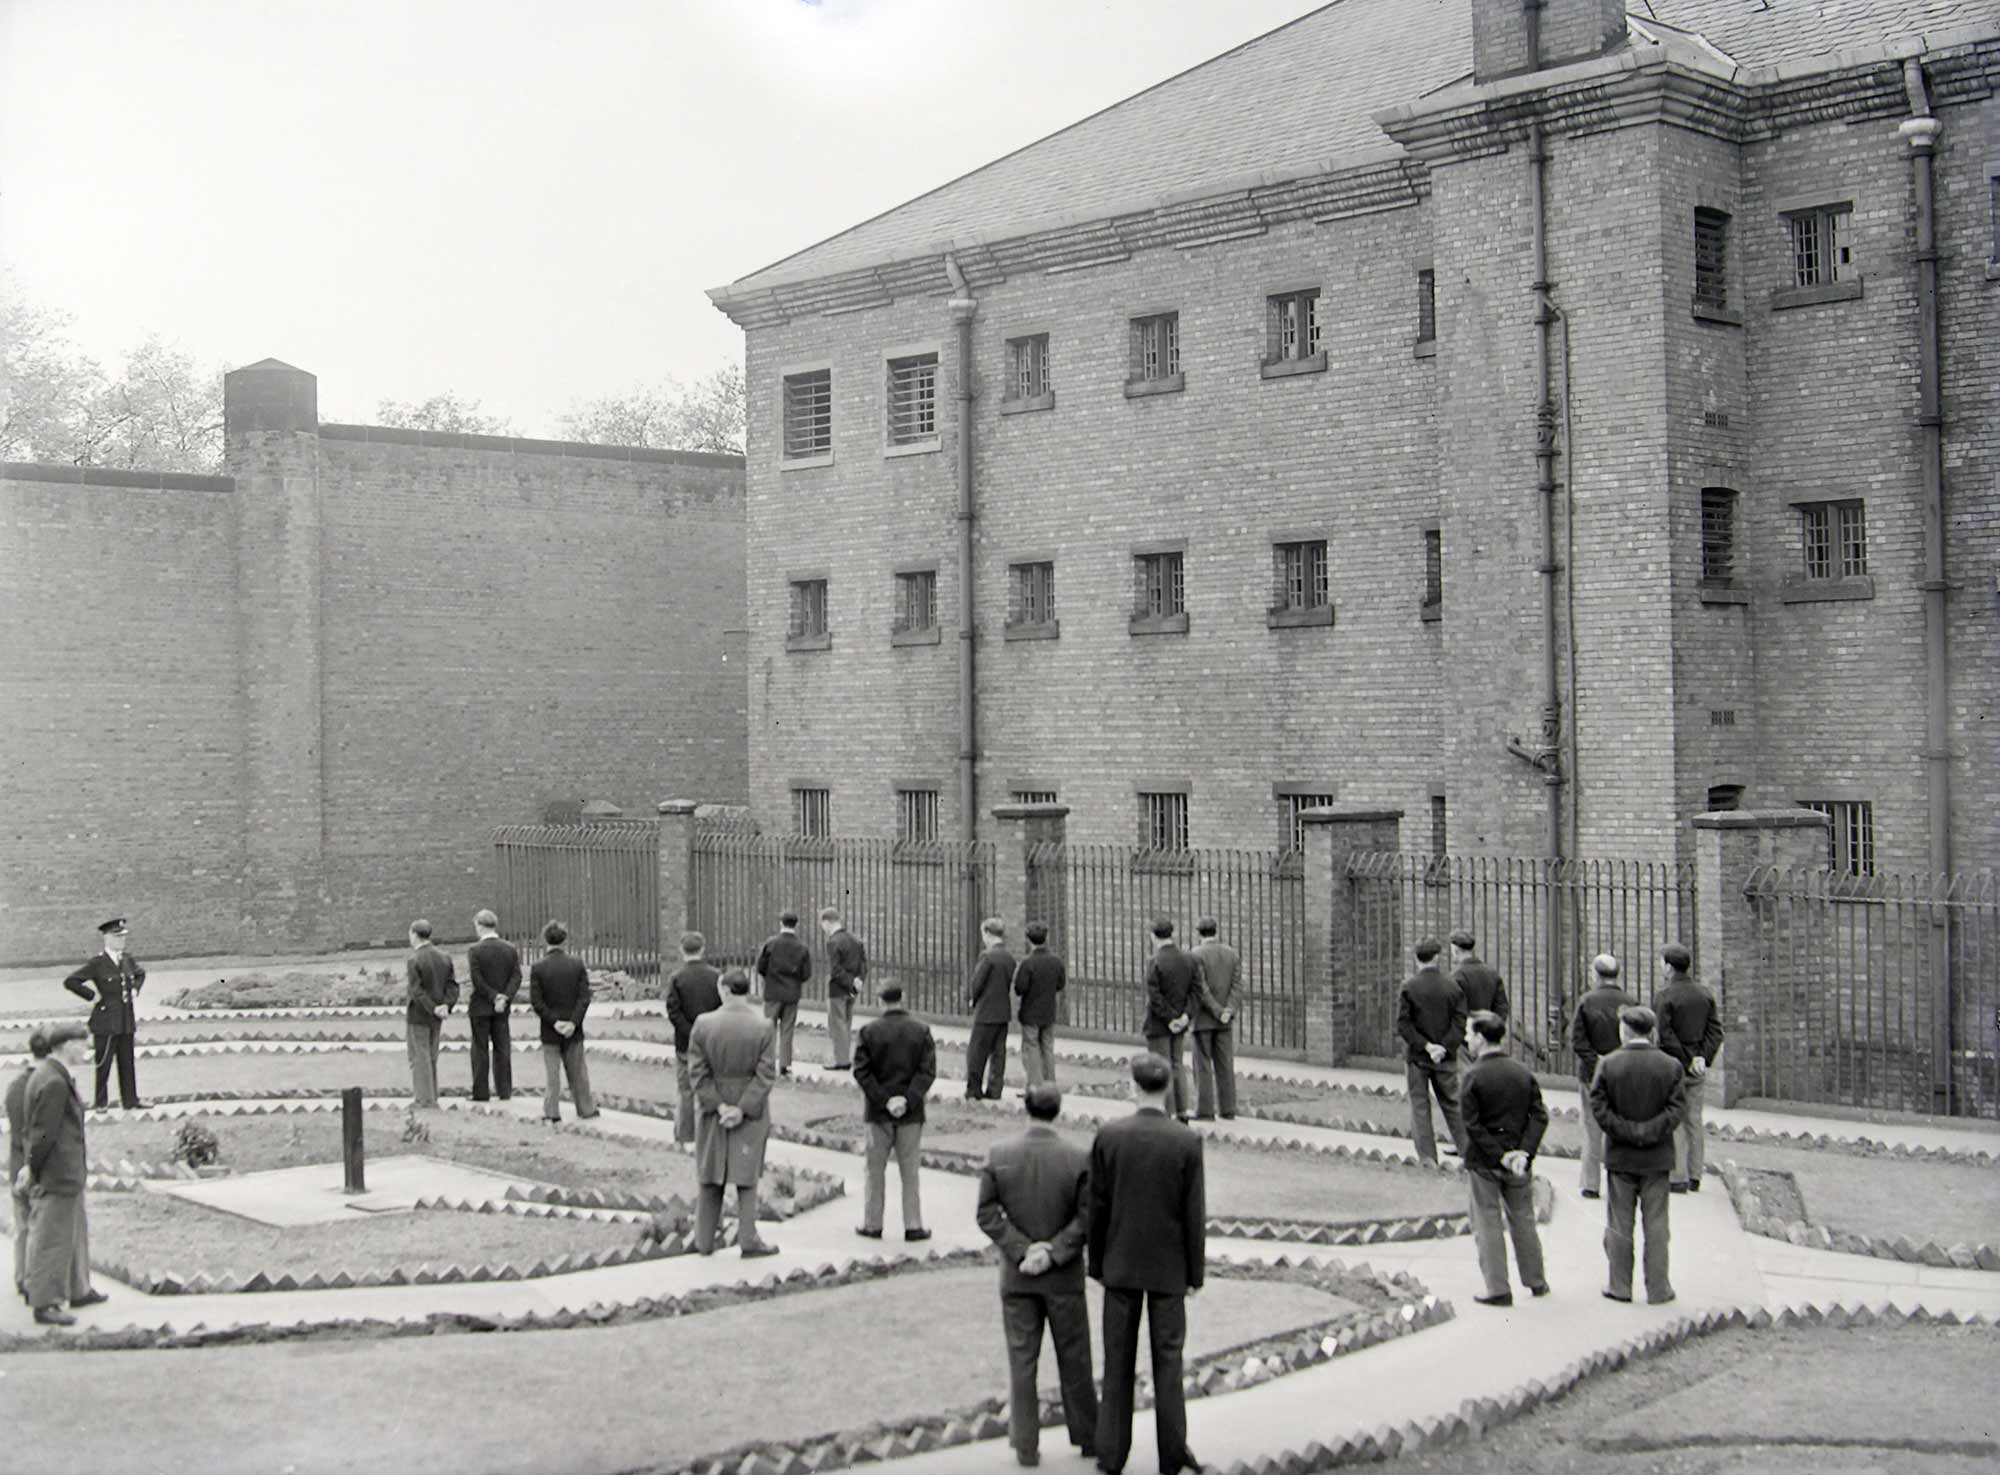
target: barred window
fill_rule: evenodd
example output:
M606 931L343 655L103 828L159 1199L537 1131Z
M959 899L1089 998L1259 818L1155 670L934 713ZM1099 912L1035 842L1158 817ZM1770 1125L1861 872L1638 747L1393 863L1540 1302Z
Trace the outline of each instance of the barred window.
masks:
M1417 273L1418 295L1417 299L1418 315L1417 342L1431 342L1435 339L1436 307L1435 272L1431 269L1423 269Z
M1008 620L1010 624L1044 624L1056 619L1054 600L1054 564L1050 562L1036 562L1010 565L1010 602Z
M1303 854L1305 847L1305 826L1300 816L1307 810L1331 806L1336 801L1332 793L1295 793L1282 796L1284 820L1284 843L1291 854Z
M1011 802L1022 805L1031 804L1054 804L1058 802L1057 791L1016 789L1010 792Z
M1864 503L1859 500L1805 504L1800 507L1802 545L1806 578L1814 580L1863 577L1868 573Z
M1432 795L1430 799L1430 851L1434 858L1446 856L1448 848L1448 824L1447 801L1445 795Z
M893 629L898 633L932 629L936 624L936 574L933 570L898 573L895 577L895 615Z
M800 788L793 791L794 833L800 837L822 838L829 837L832 832L830 820L830 790L822 788Z
M1186 851L1189 847L1188 794L1180 792L1142 792L1138 794L1139 847L1146 850L1163 851Z
M1727 253L1729 216L1723 212L1698 208L1694 213L1694 301L1697 306L1720 310L1727 309Z
M891 445L908 445L936 438L938 434L937 407L938 379L938 357L935 352L892 359L888 363L888 440Z
M1049 339L1047 333L1008 340L1008 362L1007 399L1027 400L1041 397L1051 392L1049 369Z
M1851 257L1847 241L1850 205L1842 204L1789 214L1787 218L1790 239L1793 287L1807 287L1829 284L1845 279L1850 275Z
M1736 493L1730 489L1711 487L1701 489L1701 516L1700 539L1701 579L1705 584L1730 585L1734 579Z
M939 834L939 797L937 789L898 789L897 794L898 834L901 842L911 844L928 844L937 842Z
M1441 529L1426 529L1423 534L1425 561L1423 598L1422 602L1424 611L1434 617L1441 612L1442 594L1442 546Z
M830 455L832 448L831 370L819 370L785 377L783 384L783 455L792 459Z
M1129 378L1134 381L1168 380L1180 372L1178 332L1178 312L1141 317L1131 320Z
M1830 821L1828 840L1828 868L1846 874L1866 876L1875 874L1875 847L1871 801L1799 801L1801 807L1827 816Z
M1286 609L1317 609L1326 607L1329 602L1327 543L1323 540L1282 543L1275 545L1275 607Z
M1320 330L1317 307L1319 293L1316 288L1271 296L1267 300L1267 344L1265 363L1311 358L1320 352Z
M790 586L790 601L788 634L792 637L814 636L828 634L828 582L823 579L794 581Z
M1142 555L1135 558L1136 589L1135 614L1139 616L1164 616L1180 614L1184 611L1183 553L1175 551Z

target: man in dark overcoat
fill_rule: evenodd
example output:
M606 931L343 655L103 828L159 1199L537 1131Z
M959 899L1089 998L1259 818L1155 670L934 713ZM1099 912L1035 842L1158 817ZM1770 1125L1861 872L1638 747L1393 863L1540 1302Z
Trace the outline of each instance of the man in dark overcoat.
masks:
M967 984L966 1003L972 1018L968 1042L966 1098L1001 1099L1003 1092L1007 1053L1007 1038L1012 1015L1012 987L1018 963L1005 944L1005 924L1000 918L988 917L981 923L982 952L974 966Z
M713 1254L726 1185L736 1188L738 1250L744 1259L774 1255L780 1247L762 1239L757 1228L757 1187L763 1167L769 1130L768 1101L778 1074L778 1030L749 999L750 979L741 969L731 969L722 976L722 1006L695 1019L689 1038L689 1074L699 1110L695 1156L699 1189L695 1240L698 1253Z
M820 911L819 923L825 942L828 970L827 1024L832 1047L831 1070L850 1070L852 1062L852 1022L855 1003L866 983L868 962L865 945L847 928L844 918L837 908L827 907Z
M569 936L563 923L551 920L542 930L547 953L530 968L530 1007L540 1020L540 1039L545 1072L544 1119L550 1122L559 1121L563 1080L566 1074L578 1120L588 1120L598 1115L590 1085L583 1024L593 996L587 967L564 948Z
M673 1031L678 1102L675 1126L675 1141L690 1144L696 1140L696 1106L688 1069L688 1048L694 1021L721 1006L720 972L705 960L705 936L691 929L680 936L681 967L666 981L664 1011Z
M905 1241L922 1241L932 1237L923 1222L920 1187L920 1159L926 1096L936 1077L935 1043L929 1026L906 1010L901 985L890 982L879 991L884 1012L861 1029L852 1063L854 1079L863 1093L867 1139L864 1220L856 1233L878 1240L883 1234L887 1162L893 1154L898 1168Z
M76 1319L61 1306L66 1298L72 1308L83 1308L109 1299L92 1287L84 1193L88 1176L84 1110L72 1071L83 1064L86 1032L80 1024L48 1026L43 1037L48 1052L37 1062L26 1092L26 1159L14 1184L17 1192L26 1192L30 1201L30 1227L26 1275L27 1297L37 1324L68 1326Z
M94 1108L103 1110L108 1104L109 1077L115 1062L122 1107L129 1110L143 1107L136 1083L136 1002L147 975L143 967L125 951L129 935L127 918L117 916L98 925L102 950L63 980L65 989L93 1003L89 1024L95 1055Z
M1603 1295L1617 1302L1632 1300L1635 1207L1644 1225L1643 1266L1649 1304L1661 1305L1676 1299L1669 1276L1669 1176L1673 1163L1673 1135L1683 1113L1684 1071L1679 1063L1652 1043L1657 1018L1648 1007L1631 1005L1620 1013L1621 1046L1600 1061L1588 1093L1587 1107L1603 1134L1608 1193L1604 1245L1609 1268L1609 1284Z
M798 914L788 910L779 917L779 931L764 942L753 966L767 1017L776 1023L780 1074L790 1076L792 1068L794 1035L800 1002L814 970L810 949L797 934Z
M504 1101L512 1098L511 1007L524 979L518 950L498 934L498 917L491 909L482 909L473 917L477 939L468 950L467 961L472 994L468 1009L471 1038L472 1100L489 1100L489 1092Z
M1424 937L1414 947L1418 969L1400 988L1395 1029L1406 1045L1406 1082L1415 1151L1421 1160L1435 1164L1438 1156L1430 1102L1434 1096L1443 1114L1452 1142L1463 1155L1464 1137L1458 1102L1458 1052L1463 1042L1467 1010L1464 995L1436 964L1441 947L1434 938Z
M1186 1075L1186 1049L1202 989L1200 964L1193 955L1182 950L1174 940L1174 923L1167 917L1157 917L1150 926L1153 951L1145 973L1146 1009L1141 1030L1149 1049L1169 1062L1171 1070L1171 1110L1183 1122L1188 1121L1193 1105Z
M1461 1079L1460 1108L1466 1139L1464 1162L1470 1193L1472 1229L1486 1293L1474 1297L1479 1304L1504 1307L1513 1304L1507 1268L1506 1236L1511 1235L1522 1283L1537 1297L1547 1294L1548 1287L1534 1209L1533 1162L1548 1125L1548 1114L1533 1072L1506 1053L1506 1020L1490 1010L1470 1014L1464 1038L1472 1063Z
M1003 1325L1010 1365L1009 1438L1022 1465L1038 1463L1039 1431L1037 1377L1045 1322L1054 1346L1069 1439L1087 1459L1094 1457L1098 1403L1093 1383L1084 1255L1089 1233L1089 1149L1060 1137L1052 1125L1060 1110L1061 1094L1052 1081L1029 1084L1024 1095L1029 1124L1024 1132L993 1145L979 1177L977 1223L1001 1251L1000 1286Z

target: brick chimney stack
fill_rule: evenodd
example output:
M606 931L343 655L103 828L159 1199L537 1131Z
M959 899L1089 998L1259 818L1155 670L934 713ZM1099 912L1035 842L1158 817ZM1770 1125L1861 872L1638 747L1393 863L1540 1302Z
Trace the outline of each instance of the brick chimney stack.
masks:
M1626 40L1626 0L1473 0L1474 79L1479 83L1588 59L1615 49Z

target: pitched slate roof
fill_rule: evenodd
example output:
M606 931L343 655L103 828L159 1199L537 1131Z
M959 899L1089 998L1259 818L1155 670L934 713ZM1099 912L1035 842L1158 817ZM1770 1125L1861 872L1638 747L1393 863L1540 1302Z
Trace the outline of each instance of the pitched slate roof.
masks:
M1159 202L1317 174L1393 148L1374 115L1469 79L1472 65L1471 0L1335 0L1326 6L718 290L717 300L923 256L951 245L1003 239L1068 221L1098 220ZM1632 17L1693 33L1743 68L1767 67L1879 44L1893 38L1991 22L1995 0L1632 0Z

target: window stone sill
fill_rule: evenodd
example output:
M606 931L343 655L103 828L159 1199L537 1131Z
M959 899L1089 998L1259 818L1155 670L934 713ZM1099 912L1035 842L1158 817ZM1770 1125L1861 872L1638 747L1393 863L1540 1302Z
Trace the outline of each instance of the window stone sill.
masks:
M780 459L780 470L785 472L826 467L835 464L832 452L816 456Z
M1985 268L1985 280L1990 281L2000 281L2000 259L1988 261Z
M941 450L941 437L932 437L919 441L884 446L883 454L885 459L936 453Z
M789 652L813 652L831 649L831 635L829 631L817 634L787 636L785 648Z
M1003 637L1005 641L1058 640L1060 633L1060 620L1050 620L1043 622L1018 622L1005 625Z
M1437 342L1435 338L1415 340L1413 347L1413 356L1418 359L1424 359L1435 358L1437 351Z
M1703 584L1700 589L1700 600L1705 605L1748 605L1752 602L1750 590L1724 585L1715 585Z
M1279 607L1267 609L1267 628L1274 629L1318 627L1330 627L1335 623L1333 605L1328 605L1313 607Z
M1053 410L1055 403L1055 397L1052 391L1041 395L1024 398L1002 399L1000 406L1000 414L1004 416L1028 413L1038 411Z
M1436 623L1441 621L1441 603L1425 603L1420 605L1420 620L1425 623Z
M1738 309L1695 302L1690 306L1693 320L1729 326L1742 326L1744 321L1742 312Z
M891 630L891 646L909 646L938 645L941 639L940 627L935 625L919 629Z
M1140 380L1127 380L1124 385L1124 396L1129 399L1181 392L1185 386L1185 373L1177 373L1160 379Z
M1863 295L1863 278L1856 277L1850 280L1839 281L1812 286L1774 289L1771 295L1770 308L1774 311L1806 306L1861 299Z
M1175 614L1163 615L1136 615L1131 618L1129 624L1130 633L1135 636L1173 634L1186 634L1189 629L1189 615L1183 611Z
M1781 599L1784 604L1870 600L1876 597L1873 576L1864 576L1834 579L1809 579L1795 575L1787 579L1782 589Z
M1326 371L1328 362L1327 353L1323 351L1304 358L1271 360L1261 364L1260 371L1261 377L1266 380L1278 379Z

